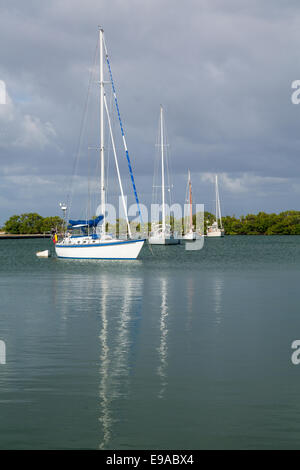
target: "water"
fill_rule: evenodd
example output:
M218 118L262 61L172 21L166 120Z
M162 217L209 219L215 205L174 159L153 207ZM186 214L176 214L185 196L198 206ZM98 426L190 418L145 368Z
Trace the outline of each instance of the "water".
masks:
M7 364L0 366L0 448L29 448L133 449L300 448L300 368L291 364L291 342L300 337L299 287L300 237L259 237L253 236L206 240L202 251L185 251L183 246L153 247L154 257L146 246L139 261L80 261L36 258L35 252L50 247L50 240L0 240L0 338L6 342Z

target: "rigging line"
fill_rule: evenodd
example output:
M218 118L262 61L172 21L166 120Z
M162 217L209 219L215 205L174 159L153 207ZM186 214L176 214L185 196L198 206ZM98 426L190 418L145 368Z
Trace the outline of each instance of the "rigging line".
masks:
M105 185L106 183L105 204L110 198L111 191L110 189L109 180L110 170L111 150L111 140L109 139L110 133L109 129L106 129L107 136L106 137L107 146L106 159L106 176L105 181L106 179ZM104 100L105 98L105 89L104 91Z
M107 161L106 182L106 201L110 200L110 195L114 195L113 190L109 189L112 185L107 184L109 183L111 156L112 146L110 136L110 132L108 128L107 130L107 137L106 141L108 142L107 146L107 150L106 155L107 153L106 161ZM112 93L110 93L109 98L109 103L108 107L109 111L109 115L111 116L113 107L112 104ZM114 122L111 122L112 130L113 133L114 126Z
M168 146L165 153L166 155L165 161L166 161L166 169L167 175L166 174L167 183L168 197L170 208L171 206L171 191L170 174L170 168L169 155Z
M107 136L105 141L107 142L106 163L107 161L106 168L106 202L109 200L110 200L110 187L108 183L109 183L110 168L111 152L111 141L109 137L110 135L109 129L106 129ZM105 96L105 87L104 89L104 98Z
M111 83L113 91L115 103L120 125L122 137L128 165L130 175L133 187L135 198L137 205L140 218L141 224L143 224L143 221L141 213L139 200L138 197L134 178L130 159L129 154L127 147L124 131L122 122L120 112L114 84L111 68L106 45L105 40L104 41L104 45L106 57L106 60L108 67Z
M170 146L167 144L168 140L168 133L166 125L165 127L166 147L166 160L167 176L168 186L169 200L170 208L172 205L172 199L173 193L172 195L173 182L173 178L171 153Z
M88 112L89 120L87 123L86 128L87 141L86 144L88 146L89 164L89 183L90 187L88 200L89 210L89 214L88 221L93 215L94 209L96 205L96 196L99 192L95 186L94 175L100 174L96 171L94 171L93 151L97 149L97 147L94 147L94 136L95 130L94 125L97 121L98 113L98 106L94 107ZM95 99L94 92L97 91L93 89L91 95L90 101L97 101L98 92ZM96 69L94 66L93 83L97 82L96 81ZM100 159L96 157L96 165ZM98 133L98 126L96 131Z
M91 173L91 159L90 150L88 150L88 196L87 215L87 219L88 221L91 217ZM89 234L89 225L88 227L88 236Z
M74 177L77 170L79 161L80 149L82 144L83 132L87 117L87 112L89 101L93 75L96 61L96 57L98 48L98 40L97 42L94 54L93 66L90 75L87 93L82 117L80 126L80 130L77 147L76 155L73 164L73 168L70 185L69 186L69 192L67 195L68 212L67 213L69 219L71 211L72 201L74 187L73 189L74 183Z
M115 146L112 130L110 117L109 115L106 97L104 94L104 103L106 111L108 121L112 147L114 155L117 173L120 187L123 205L124 210L128 229L128 233L130 238L132 237L127 211L124 195L121 178L120 175L118 163Z
M187 181L185 196L184 208L183 217L184 232L186 233L188 225L188 222L186 213L185 208L186 210L186 205L188 202L188 183Z
M150 243L145 244L148 246L150 251L153 257L154 255L154 254Z
M158 123L158 129L156 135L156 140L154 156L154 171L153 175L152 196L152 203L155 204L159 202L158 199L158 188L162 186L157 186L160 181L159 175L160 171L160 153L159 144L161 139L160 132L160 118L159 116Z

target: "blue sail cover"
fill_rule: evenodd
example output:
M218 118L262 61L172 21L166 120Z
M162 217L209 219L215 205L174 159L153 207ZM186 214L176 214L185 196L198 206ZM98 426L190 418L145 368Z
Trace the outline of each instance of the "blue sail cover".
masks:
M69 220L69 224L68 228L84 226L93 227L97 226L99 222L103 220L103 215L100 215L94 219L86 220Z

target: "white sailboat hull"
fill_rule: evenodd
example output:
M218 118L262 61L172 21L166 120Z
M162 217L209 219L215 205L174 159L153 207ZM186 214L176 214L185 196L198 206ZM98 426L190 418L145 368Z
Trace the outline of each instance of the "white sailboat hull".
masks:
M144 244L144 240L113 240L101 241L94 243L91 239L90 243L76 245L72 243L68 244L56 244L55 249L56 253L59 258L78 259L88 259L111 260L116 259L123 260L136 259L138 256Z
M207 232L207 237L224 237L224 231L222 230L218 230L211 232Z
M164 228L162 224L154 224L148 240L149 244L158 245L175 245L180 243L180 240L178 238L174 238L174 234L171 230L171 226L166 224Z
M188 241L192 241L196 240L196 233L194 232L189 232L183 236L183 240Z
M180 243L180 241L179 239L162 237L151 236L148 240L149 244L156 245L175 245Z

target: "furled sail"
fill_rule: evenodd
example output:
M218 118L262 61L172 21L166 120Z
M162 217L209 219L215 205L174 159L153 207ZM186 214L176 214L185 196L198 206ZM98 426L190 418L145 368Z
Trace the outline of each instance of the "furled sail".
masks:
M96 227L100 221L102 221L104 217L102 216L104 215L100 215L94 219L86 220L69 220L69 224L68 228L73 228L84 227L88 226L89 227Z

